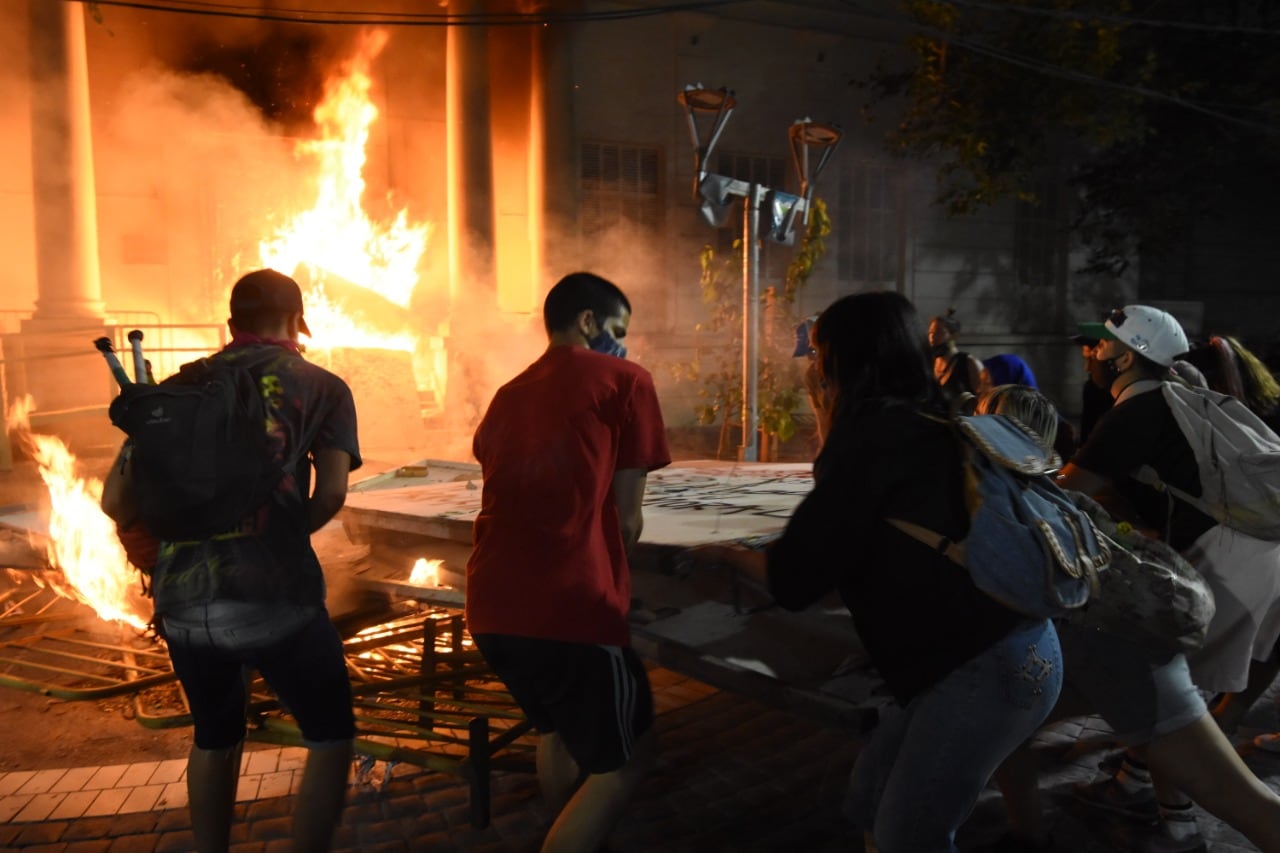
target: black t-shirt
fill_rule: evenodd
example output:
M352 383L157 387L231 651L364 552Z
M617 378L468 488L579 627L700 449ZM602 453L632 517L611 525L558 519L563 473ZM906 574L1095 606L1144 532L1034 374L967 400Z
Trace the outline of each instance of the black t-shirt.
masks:
M895 697L902 704L1005 636L1022 618L976 589L964 568L887 523L885 518L898 518L921 525L959 541L968 531L968 515L964 506L960 448L949 426L926 418L902 405L848 419L834 426L815 465L815 488L798 506L781 538L767 551L770 590L781 605L798 611L836 588L852 614L860 639Z
M1102 415L1086 442L1071 460L1075 466L1110 479L1118 495L1131 503L1143 525L1158 531L1178 551L1184 550L1216 523L1213 519L1186 503L1172 498L1138 482L1130 475L1145 464L1154 468L1161 480L1196 497L1202 493L1195 456L1166 402L1160 387L1129 397Z
M336 449L350 454L352 471L362 465L357 440L355 407L351 393L344 380L280 346L278 356L255 370L266 403L268 447L276 462L287 471L262 509L244 521L239 532L198 543L162 543L152 577L157 614L216 600L286 602L304 605L323 605L325 594L323 574L311 544L306 503L310 493L311 457L321 450ZM230 346L214 356L218 358L253 357L264 345Z

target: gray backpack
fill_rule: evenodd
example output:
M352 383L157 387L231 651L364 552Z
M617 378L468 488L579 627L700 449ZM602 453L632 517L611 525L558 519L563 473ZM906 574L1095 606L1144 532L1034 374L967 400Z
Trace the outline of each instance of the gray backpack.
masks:
M1144 466L1132 474L1136 479L1160 491L1164 491L1204 512L1225 526L1264 541L1280 541L1280 438L1241 401L1231 396L1174 382L1163 382L1161 390L1178 426L1194 452L1199 472L1202 494L1198 498L1163 482L1151 466Z

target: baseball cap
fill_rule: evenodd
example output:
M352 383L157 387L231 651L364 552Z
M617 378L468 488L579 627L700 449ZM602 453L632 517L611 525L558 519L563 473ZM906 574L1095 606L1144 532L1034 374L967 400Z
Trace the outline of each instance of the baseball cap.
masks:
M1098 322L1083 322L1078 324L1079 333L1071 337L1072 341L1082 344L1087 343L1096 343L1105 339L1117 340L1116 336L1107 328L1105 321Z
M233 318L237 316L250 316L264 312L303 313L304 309L300 287L293 278L271 269L261 269L242 276L232 288L230 299L230 312ZM304 334L311 336L305 320L300 317L299 328Z
M1176 319L1169 313L1151 306L1137 305L1127 305L1122 308L1112 311L1104 323L1080 323L1079 327L1082 333L1088 335L1099 333L1099 338L1116 340L1155 363L1167 367L1171 366L1176 357L1187 352L1190 347L1185 333Z

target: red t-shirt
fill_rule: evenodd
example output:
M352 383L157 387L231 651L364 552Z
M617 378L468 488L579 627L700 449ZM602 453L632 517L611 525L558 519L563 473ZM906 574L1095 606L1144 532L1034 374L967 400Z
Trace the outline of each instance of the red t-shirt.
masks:
M611 483L616 470L630 469L654 470L671 462L661 413L650 373L634 363L574 346L555 346L496 393L474 437L473 450L483 473L482 506L474 526L474 549L467 567L466 619L472 633L491 633L623 646L629 645L630 577Z

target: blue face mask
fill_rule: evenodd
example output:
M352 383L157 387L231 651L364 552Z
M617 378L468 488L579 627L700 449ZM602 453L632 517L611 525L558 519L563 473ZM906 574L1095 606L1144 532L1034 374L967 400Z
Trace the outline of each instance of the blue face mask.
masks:
M592 351L625 359L627 352L626 347L607 331L602 328L597 335L588 341L588 346Z

